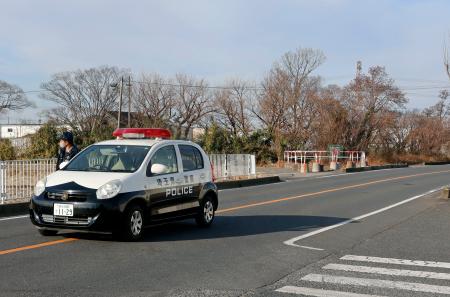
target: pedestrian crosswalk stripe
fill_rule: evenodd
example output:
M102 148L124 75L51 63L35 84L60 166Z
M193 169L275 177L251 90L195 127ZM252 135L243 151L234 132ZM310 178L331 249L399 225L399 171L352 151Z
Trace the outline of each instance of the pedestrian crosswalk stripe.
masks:
M322 283L328 283L340 285L347 285L369 287L376 287L388 289L395 289L412 291L417 292L421 292L443 294L450 294L450 287L447 286L431 285L421 283L417 283L397 281L374 279L358 278L338 276L331 275L315 274L309 274L304 277L300 280Z
M326 290L311 288L291 286L285 286L276 290L277 292L303 295L319 297L384 297L386 296L374 295L362 294L345 292L339 291L330 290Z
M365 262L379 263L386 264L405 265L414 266L431 267L436 268L446 268L450 269L450 263L446 262L436 262L430 261L410 260L405 259L387 258L375 257L367 256L347 255L340 258L342 260L356 261Z
M336 264L332 263L327 265L323 267L323 269L344 271L351 272L369 273L385 275L398 276L413 277L433 279L450 280L450 273L444 273L425 271L406 270L375 267L363 266Z

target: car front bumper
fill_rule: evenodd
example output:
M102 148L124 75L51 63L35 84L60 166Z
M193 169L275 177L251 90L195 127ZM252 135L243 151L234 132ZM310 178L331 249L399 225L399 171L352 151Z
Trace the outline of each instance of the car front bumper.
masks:
M110 199L102 201L68 202L49 199L43 196L33 196L30 205L30 218L33 224L40 228L57 229L66 229L103 232L109 232L118 228L121 220L122 211L121 202L117 199ZM65 203L73 205L73 217L54 216L53 211L54 203Z

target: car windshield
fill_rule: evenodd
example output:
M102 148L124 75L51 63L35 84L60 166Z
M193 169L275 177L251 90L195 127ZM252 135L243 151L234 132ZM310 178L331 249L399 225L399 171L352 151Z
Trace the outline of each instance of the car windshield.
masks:
M63 170L74 171L85 171L108 172L134 172L139 168L151 147L147 146L117 145L93 145L80 152Z

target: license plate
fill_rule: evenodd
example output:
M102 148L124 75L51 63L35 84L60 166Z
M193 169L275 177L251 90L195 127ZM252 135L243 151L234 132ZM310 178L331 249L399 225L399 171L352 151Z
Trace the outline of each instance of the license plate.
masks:
M74 212L73 211L73 205L71 204L61 204L55 203L54 206L54 216L63 216L72 217Z

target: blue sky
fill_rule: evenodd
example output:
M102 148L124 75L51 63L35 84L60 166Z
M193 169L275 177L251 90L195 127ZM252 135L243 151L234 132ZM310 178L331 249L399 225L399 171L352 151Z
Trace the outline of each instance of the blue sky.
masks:
M154 1L76 0L28 0L1 0L0 19L0 79L17 84L25 90L35 90L55 72L105 65L113 65L130 69L135 73L156 72L166 75L184 72L218 85L227 79L238 77L258 82L273 64L285 52L302 46L324 50L327 60L315 73L324 77L326 83L346 84L354 75L356 61L362 60L364 70L373 65L384 65L387 71L408 94L410 108L422 108L436 102L439 88L450 85L443 67L443 43L450 30L450 1L385 0L371 1L331 0L301 1L247 1L243 0L189 1L174 0ZM39 111L53 106L31 94L30 99L35 100L38 108L8 115L11 121L22 119L35 120ZM1 115L0 121L5 121L7 115Z

